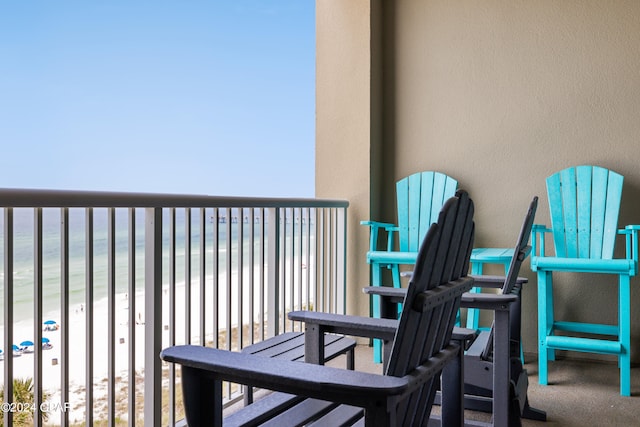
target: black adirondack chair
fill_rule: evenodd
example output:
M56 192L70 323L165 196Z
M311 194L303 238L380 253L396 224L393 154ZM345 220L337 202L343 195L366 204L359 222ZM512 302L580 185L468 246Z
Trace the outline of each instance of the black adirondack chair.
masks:
M164 361L182 364L182 383L187 424L192 427L204 425L256 425L295 426L315 423L320 426L360 425L371 426L412 426L427 425L435 396L440 383L440 374L445 371L442 382L442 425L463 426L461 366L460 347L451 340L455 320L462 294L473 286L473 279L466 275L474 235L473 203L465 191L459 191L456 196L449 199L441 211L438 221L429 230L421 246L413 276L408 287L400 320L395 322L393 345L385 376L327 367L320 365L267 358L197 346L178 346L165 349L160 356ZM222 401L222 380L278 391L240 410L223 420ZM323 340L314 333L309 333L309 344ZM385 319L361 318L363 326L369 321L389 321ZM349 329L358 332L357 322L347 322ZM340 317L356 320L356 316L336 316Z
M482 288L500 288L500 294L486 293L465 293L461 300L461 307L491 310L495 311L495 318L490 329L481 331L468 349L464 358L465 408L487 412L493 412L493 426L521 426L521 417L542 421L546 420L546 413L529 405L527 394L528 384L528 376L520 358L521 316L521 301L520 294L523 280L518 278L521 265L531 248L528 244L539 198L534 197L525 216L506 277L498 276L474 276L474 286ZM397 311L397 305L402 303L405 290L388 287L366 287L363 292L380 296L382 312L391 318Z
M546 420L546 413L529 405L527 393L528 385L528 376L520 358L521 340L521 283L517 280L521 265L532 247L528 244L537 207L538 197L533 198L526 215L514 251L507 276L503 278L499 277L476 277L475 287L501 287L501 295L481 294L467 294L463 296L462 307L486 308L495 311L495 319L490 329L482 331L465 354L465 408L491 412L494 406L504 405L508 401L509 413L507 417L510 426L521 426L520 417L542 421ZM515 301L506 305L499 299L504 296L516 296ZM509 391L508 397L494 393L494 390Z

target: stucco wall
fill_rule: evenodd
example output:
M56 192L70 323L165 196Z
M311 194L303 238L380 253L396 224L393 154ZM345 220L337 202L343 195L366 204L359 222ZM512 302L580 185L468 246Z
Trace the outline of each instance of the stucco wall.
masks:
M369 28L381 34L382 61L377 64L375 49L368 52L373 73L382 73L382 88L374 90L368 107L343 93L344 102L331 98L332 107L354 114L369 114L369 125L354 129L353 152L368 158L327 170L330 161L319 159L317 165L318 196L349 198L356 221L350 220L349 269L358 271L357 277L366 277L365 252L366 229L358 229L358 220L373 217L395 221L393 182L419 170L438 170L456 177L476 202L477 246L510 246L515 242L526 207L534 194L541 197L536 223L549 223L545 177L570 165L595 164L610 168L625 176L620 225L640 222L640 5L637 1L498 1L401 0L384 2L318 1L318 10L353 7L370 12L372 3L381 7L381 25L377 28L369 13ZM615 321L617 314L616 278L564 275L558 277L557 312L579 321ZM327 114L328 93L344 92L326 81L327 63L338 63L343 41L318 16L318 44L328 49L318 52L318 89L317 152L326 156L344 133L337 130L336 120ZM525 351L535 352L537 335L536 280L526 261L521 272L531 280L524 293L523 322ZM640 359L640 310L632 309L632 356L636 364ZM381 203L372 203L366 186L375 175L382 181L372 189L379 191ZM345 71L343 85L358 86L369 78ZM632 300L637 307L640 300L640 278L632 278ZM364 150L362 138L370 138L372 126L382 132L381 140L372 139ZM370 105L381 106L380 122L371 122ZM368 156L372 146L382 151L380 158ZM329 183L341 181L339 192ZM361 287L361 280L348 286Z
M372 115L376 110L371 98L372 84L371 49L371 9L369 0L324 0L316 2L316 111L317 117L316 142L316 197L347 199L350 203L347 221L348 256L347 267L347 312L368 314L368 301L363 296L360 285L368 283L368 269L356 267L363 262L368 245L368 236L359 224L360 220L368 218L371 200L379 197L379 192L371 191L371 159L376 155L371 143L380 137L378 132L372 128Z

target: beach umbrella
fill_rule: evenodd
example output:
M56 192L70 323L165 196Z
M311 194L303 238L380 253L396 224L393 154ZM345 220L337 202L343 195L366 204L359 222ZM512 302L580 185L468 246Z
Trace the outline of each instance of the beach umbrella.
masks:
M42 343L48 343L50 341L49 338L45 337L42 337Z
M34 346L34 343L31 341L26 340L26 341L21 342L20 345L22 347L30 346Z
M59 327L56 321L51 319L44 322L43 321L45 331L54 331L58 329Z

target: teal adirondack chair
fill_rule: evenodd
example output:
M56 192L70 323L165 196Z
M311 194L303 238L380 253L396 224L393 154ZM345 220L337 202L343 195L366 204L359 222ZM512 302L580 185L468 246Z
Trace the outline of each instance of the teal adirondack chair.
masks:
M437 221L439 213L446 200L455 195L458 184L456 180L440 172L426 171L416 173L396 182L397 212L397 218L398 224L385 223L374 221L362 221L361 224L370 226L370 245L367 254L367 262L371 264L372 272L372 286L382 286L382 272L384 268L391 268L393 287L401 287L400 265L411 265L415 263L419 247L431 224ZM379 340L374 340L374 358L378 364L381 360L382 348ZM381 317L379 298L373 298L373 317ZM382 232L386 232L386 246L383 250L378 250L378 239ZM396 234L398 247L394 247Z
M578 166L568 168L551 176L546 180L551 220L551 228L535 224L533 230L531 267L538 277L539 365L539 383L545 385L548 381L548 360L555 360L555 350L566 350L617 355L620 369L620 394L630 396L630 278L637 274L638 252L638 225L631 225L617 231L623 177L617 173L598 166ZM554 318L552 272L576 272L614 274L619 276L619 316L617 325L559 321ZM626 259L613 259L616 234L623 234L626 239ZM552 233L556 256L545 256L545 233ZM612 339L601 339L566 336L572 333L585 333L615 337ZM555 334L562 330L562 335Z

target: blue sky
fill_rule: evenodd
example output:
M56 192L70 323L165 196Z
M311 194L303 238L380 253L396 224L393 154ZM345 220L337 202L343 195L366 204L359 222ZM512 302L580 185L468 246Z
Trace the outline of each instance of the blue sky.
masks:
M314 191L315 89L315 0L25 0L0 2L0 187L127 191L252 196L313 197Z

